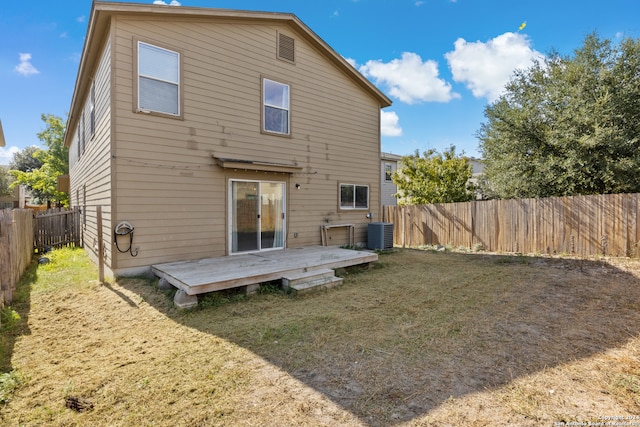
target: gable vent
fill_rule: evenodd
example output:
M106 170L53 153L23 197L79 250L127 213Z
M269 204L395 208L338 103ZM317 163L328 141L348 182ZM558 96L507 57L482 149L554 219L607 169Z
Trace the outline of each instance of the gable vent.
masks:
M294 46L294 40L293 38L280 33L278 35L278 58L288 61L293 62L295 61Z

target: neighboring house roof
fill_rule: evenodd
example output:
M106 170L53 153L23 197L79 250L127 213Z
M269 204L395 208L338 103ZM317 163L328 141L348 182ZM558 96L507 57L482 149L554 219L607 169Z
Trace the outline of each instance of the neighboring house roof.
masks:
M6 145L5 142L5 138L3 132L2 126L2 122L0 120L0 147L4 147Z
M403 156L394 154L391 153L381 152L381 158L382 160L391 161L399 161L403 158L401 157Z
M485 160L472 157L467 157L472 167L472 172L474 176L476 176L482 174L484 169L484 161Z
M144 17L159 16L166 18L207 18L226 19L239 21L273 22L286 24L296 31L309 43L314 46L332 63L341 70L379 102L381 108L390 106L393 102L308 27L294 14L273 12L243 11L226 9L155 5L94 1L88 26L82 57L77 76L67 124L67 130L74 130L82 108L84 99L93 77L92 73L99 59L100 49L108 35L108 30L112 16L123 15ZM64 146L70 146L72 137L65 133Z

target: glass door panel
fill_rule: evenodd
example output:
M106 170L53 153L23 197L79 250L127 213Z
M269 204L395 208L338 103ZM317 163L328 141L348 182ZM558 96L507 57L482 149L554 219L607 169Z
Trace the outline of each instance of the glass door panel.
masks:
M284 247L284 183L263 182L260 186L260 196L261 204L260 221L261 237L260 241L261 245L261 249L280 248Z
M232 253L259 250L258 232L259 226L259 182L254 182L232 181L232 198L231 202L232 206L231 210L232 222Z
M231 181L230 193L231 217L230 225L231 253L245 252L285 248L285 182Z

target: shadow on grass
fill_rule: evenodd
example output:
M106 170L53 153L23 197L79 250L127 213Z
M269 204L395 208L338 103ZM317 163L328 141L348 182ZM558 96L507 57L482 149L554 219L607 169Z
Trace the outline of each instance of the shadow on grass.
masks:
M10 312L15 312L11 319L3 318L3 322L0 328L0 373L4 373L12 371L12 359L14 346L17 339L22 336L31 334L28 324L28 317L30 313L31 305L31 289L33 285L37 280L38 265L36 257L24 273L16 287L13 297L13 302L5 307L2 317L8 317ZM20 318L14 317L16 313Z
M640 333L640 280L630 273L601 261L558 259L499 255L435 253L408 250L380 256L382 268L346 274L343 286L324 292L299 296L270 292L240 301L230 298L228 303L181 313L159 303L156 308L182 324L231 341L252 351L328 397L369 425L392 425L426 415L447 400L504 386L517 378L592 356L623 345ZM123 280L118 283L136 292L144 292Z

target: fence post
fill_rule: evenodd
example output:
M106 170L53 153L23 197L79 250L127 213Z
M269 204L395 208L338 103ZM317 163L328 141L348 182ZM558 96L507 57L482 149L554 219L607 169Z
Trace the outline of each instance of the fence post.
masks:
M405 248L406 240L406 229L405 212L405 208L403 205L401 209L402 219L402 248Z

